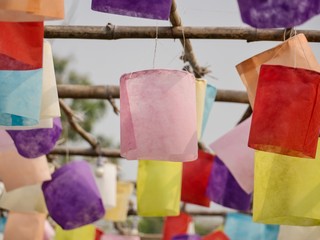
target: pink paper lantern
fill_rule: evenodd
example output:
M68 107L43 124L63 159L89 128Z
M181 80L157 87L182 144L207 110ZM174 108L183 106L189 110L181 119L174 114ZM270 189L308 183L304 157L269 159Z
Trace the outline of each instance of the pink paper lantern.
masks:
M142 159L151 159L171 161L191 161L197 159L197 150L198 152L197 140L195 80L194 76L186 71L156 69L154 70L148 70L126 74L121 77L120 84L120 102L121 110L120 114L121 132L121 155L127 159L131 160Z

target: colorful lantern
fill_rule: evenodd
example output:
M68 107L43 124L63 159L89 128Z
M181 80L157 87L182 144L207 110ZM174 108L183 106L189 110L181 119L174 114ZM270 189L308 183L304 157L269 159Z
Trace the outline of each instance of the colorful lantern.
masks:
M116 205L114 208L108 209L106 215L105 214L105 219L110 221L121 222L126 221L129 207L129 199L134 189L133 183L129 182L118 182L117 184L117 188Z
M320 13L320 5L319 1L313 0L280 0L282 1L274 0L263 1L247 0L238 0L239 7L241 15L242 21L246 23L255 28L290 28L302 24L311 18Z
M290 226L288 226L282 225L281 227L280 225L280 232L279 230L278 240L289 240L287 239L294 240L303 240L301 239L315 240L319 239L320 233L320 228L319 226L311 227Z
M212 107L214 101L217 93L217 89L213 86L209 84L207 84L205 99L204 110L203 117L202 128L201 135L203 135L205 129L207 124L208 120Z
M260 68L262 64L270 64L287 66L292 67L303 68L320 72L320 66L310 47L305 35L299 34L292 37L280 44L275 47L265 51L250 58L242 62L236 66L238 72L247 90L248 95L251 106L253 109L255 99L259 76Z
M13 240L17 239L30 240L43 240L44 232L45 214L35 213L9 212L7 222L5 226L4 235L4 240Z
M228 237L232 240L244 239L257 240L262 240L260 239L269 240L277 240L279 229L279 225L268 225L256 223L252 222L252 217L248 215L237 213L228 213L226 217L225 228L224 226L224 231Z
M317 197L320 193L319 186L320 177L318 173L320 170L320 156L317 152L317 158L313 160L257 151L255 158L255 183L253 207L253 217L254 221L273 224L294 225L309 226L316 225L320 225L320 205Z
M117 169L116 165L108 163L107 163L102 166L96 166L94 170L95 174L95 180L102 198L102 199L105 209L114 208L116 205L117 183Z
M49 0L2 0L0 3L0 21L7 22L37 22L47 20L55 20L64 18L64 0L55 0L54 2Z
M133 2L129 0L119 0L115 1L109 0L92 0L91 8L96 11L122 15L127 16L135 17L148 18L153 19L168 20L170 14L171 4L172 0L165 0L161 1L151 0L140 0Z
M139 162L137 182L137 194L138 216L175 216L179 215L180 211L181 177L182 179L182 162L176 162L154 161L150 160L140 160Z
M318 138L320 127L320 96L318 93L320 82L320 73L305 69L288 67L276 65L262 65L260 72L259 81L252 120L249 141L249 147L259 150L300 157L309 157L314 158L316 153Z
M245 192L239 185L229 170L219 158L215 157L209 181L207 188L207 196L214 202L226 207L239 210L246 211L251 209L251 203L252 195Z
M177 235L172 238L172 240L201 240L201 237L199 235L193 234L184 234L180 235Z
M197 204L202 206L209 207L210 205L210 200L206 193L207 188L212 167L214 156L209 153L204 152L199 150L198 154L198 158L196 161L188 162L183 163L182 186L181 196L181 200L187 203Z
M241 187L245 192L250 193L253 191L253 182L254 160L254 151L247 146L249 135L251 121L251 117L234 128L226 134L214 142L210 146L218 157L222 160Z
M42 156L38 158L32 159L27 159L23 157L18 153L13 144L11 145L7 145L6 149L1 148L0 155L0 177L4 184L7 192L11 191L18 188L25 186L32 185L51 179L50 173L46 157ZM10 142L11 140L10 136L5 132L2 133L3 138L0 138L1 142Z
M95 240L95 237L96 229L94 225L87 225L75 229L69 230L63 230L61 227L57 226L56 227L56 233L55 240Z
M63 166L52 174L52 180L43 183L42 188L45 198L47 207L51 217L65 230L73 229L93 222L103 217L105 213L101 197L95 182L94 177L91 171L89 164L84 161L73 161Z
M138 236L123 235L107 234L106 234L101 237L101 240L140 240L140 237Z
M230 240L230 239L223 231L219 230L217 230L202 237L202 240Z
M202 79L196 79L196 103L197 121L197 136L199 140L203 132L202 131L203 119L205 103L205 99L207 84L206 80Z
M176 235L185 234L187 233L189 224L192 222L192 217L189 215L183 212L181 212L179 216L174 216L166 217L165 220L163 230L163 235L162 240L170 240Z
M135 72L123 75L120 81L120 97L121 149L121 155L127 159L131 160L138 159L153 159L169 161L191 161L197 159L197 152L198 148L197 143L195 82L194 76L185 71L169 70L147 70L145 71Z
M36 129L28 130L9 130L7 131L13 140L19 154L27 158L35 158L49 153L54 147L56 143L59 138L62 131L62 127L60 118L55 118L54 121L53 128Z
M0 207L7 210L11 211L26 212L34 212L47 213L47 210L40 184L35 184L37 185L32 185L23 187L13 190L9 192L4 192L1 197L0 200Z

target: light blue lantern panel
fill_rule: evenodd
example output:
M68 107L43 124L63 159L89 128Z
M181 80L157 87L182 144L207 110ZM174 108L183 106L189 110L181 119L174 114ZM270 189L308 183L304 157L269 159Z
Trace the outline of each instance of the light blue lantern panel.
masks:
M0 71L0 125L5 126L31 126L35 125L39 123L40 109L41 105L42 75L42 69L35 70L11 71Z
M277 240L278 235L279 231L279 225L270 225L255 223L252 221L252 217L248 215L237 213L228 213L226 219L225 228L224 226L224 231L228 237L232 240Z
M202 124L201 136L201 138L203 134L206 127L211 110L216 97L217 91L217 89L213 86L209 84L207 84L206 91L204 108Z

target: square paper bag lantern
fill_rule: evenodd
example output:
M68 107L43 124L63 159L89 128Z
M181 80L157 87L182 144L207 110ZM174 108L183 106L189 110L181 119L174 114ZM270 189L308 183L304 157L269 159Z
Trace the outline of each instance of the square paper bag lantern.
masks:
M55 240L95 240L95 237L96 229L94 225L86 225L75 229L69 230L64 230L59 226L57 225L55 229L56 231Z
M8 215L8 219L5 227L4 236L4 240L17 240L21 239L26 240L43 240L44 232L45 214L37 213L14 212L10 211Z
M24 186L33 185L51 179L50 173L46 157L42 156L38 158L32 159L27 159L23 157L18 153L13 144L11 145L7 145L7 149L1 149L0 154L0 178L3 182L7 192ZM10 137L6 132L0 140L2 142L11 141Z
M204 108L202 125L201 136L202 136L205 130L209 117L212 107L213 103L215 100L217 92L217 89L213 86L209 84L207 84L205 98Z
M7 210L11 211L26 212L35 212L46 213L48 212L46 206L40 184L35 184L37 185L32 185L19 188L9 192L4 192L1 197L0 200L0 207Z
M253 207L253 217L254 221L265 223L287 225L296 225L305 226L320 225L320 202L318 201L320 192L319 186L320 178L319 174L320 168L320 157L318 153L316 159L312 161L308 159L293 157L270 153L257 151L255 159L255 183Z
M30 22L26 23L16 22L18 23L10 22L0 22L0 70L32 70L42 68L43 48L44 26L43 22ZM2 4L2 0L0 4Z
M279 232L279 225L268 225L256 223L252 222L252 217L248 215L237 213L228 213L226 217L226 223L225 221L224 231L228 237L232 240L270 240L276 240Z
M196 99L195 80L193 75L185 71L171 70L155 69L126 74L121 77L120 84L120 108L121 156L129 160L144 159L152 159L170 161L191 161L197 159L197 150L196 103Z
M304 34L299 34L292 37L280 44L275 47L258 54L238 64L236 68L247 90L248 95L251 106L253 109L254 104L259 75L261 65L264 64L282 65L285 66L303 68L320 72L320 66Z
M101 195L102 199L105 209L109 209L114 207L116 206L117 186L117 166L114 164L107 163L102 166L97 166L93 167L93 171L95 176L95 180L98 188Z
M47 20L55 20L64 18L64 0L54 0L56 1L48 0L1 0L0 5L0 21L7 22L37 22Z
M172 238L172 240L201 240L201 237L199 235L195 234L180 234L182 235L177 235Z
M180 215L176 216L172 216L166 217L164 222L163 229L162 240L170 240L176 235L185 234L187 233L189 224L192 222L192 217L189 215L183 212L181 212Z
M53 122L53 128L34 129L30 130L9 130L7 131L10 136L13 140L19 154L24 157L29 158L35 158L47 154L55 147L56 143L59 138L62 131L62 127L60 118L55 118Z
M151 217L170 216L175 216L179 215L180 211L181 180L182 176L182 162L171 162L148 160L140 160L138 168L137 187L137 195L138 215L141 216Z
M229 170L218 157L215 157L209 181L207 188L207 194L210 199L214 202L226 207L234 209L243 211L247 211L251 209L251 205L252 195L245 192L239 185Z
M224 163L230 171L240 186L245 192L250 193L253 191L253 186L254 158L254 150L247 146L249 135L250 130L251 118L247 119L235 127L230 131L218 139L209 146L215 153Z
M184 162L183 164L182 183L181 200L187 203L190 203L208 207L210 206L210 200L206 193L207 188L212 167L214 156L209 153L204 152L199 150L198 154L198 158L196 161L188 162Z
M164 0L160 1L154 0L137 0L133 1L129 0L119 0L115 1L111 0L92 0L91 8L96 11L122 15L126 16L146 18L164 20L168 20L170 14L171 4L172 0Z
M106 215L105 214L105 219L109 221L119 222L123 222L126 221L129 207L129 199L133 192L134 188L134 187L133 183L129 182L122 182L122 181L117 183L117 188L116 205L114 208L108 209Z
M280 232L279 230L278 240L289 240L287 239L294 240L300 240L304 239L313 240L318 240L320 235L320 227L318 226L311 227L291 226L287 226L284 225L280 226Z
M89 164L84 161L73 161L63 166L52 174L52 180L43 183L42 188L44 194L47 207L50 215L63 229L67 230L72 229L86 225L98 220L104 216L105 212L100 194L97 187Z
M197 120L197 136L199 140L202 134L203 116L204 114L205 100L207 84L206 80L202 79L196 79L196 102Z
M217 230L213 232L206 235L202 237L202 240L230 240L230 239L224 232L220 230Z
M319 95L320 73L310 70L274 65L262 65L260 73L258 86L248 145L252 148L259 150L300 157L307 157L314 158L316 153L320 124L320 100Z
M238 2L242 20L244 22L255 28L290 28L302 24L311 18L320 13L320 5L319 1L315 0L266 0L238 0Z

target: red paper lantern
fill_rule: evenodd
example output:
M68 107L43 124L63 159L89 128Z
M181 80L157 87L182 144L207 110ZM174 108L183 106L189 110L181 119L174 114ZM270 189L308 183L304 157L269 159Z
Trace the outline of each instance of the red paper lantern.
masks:
M320 126L320 104L319 93L320 73L310 70L288 67L277 65L262 65L260 72L249 139L249 147L259 150L299 157L315 157Z
M185 202L199 205L209 207L210 205L210 200L207 196L206 191L212 167L214 156L208 153L198 150L198 160L191 162L184 162L183 165L182 188L181 196L181 200Z
M163 236L162 240L171 240L174 236L187 233L188 227L189 225L192 221L192 217L189 215L185 213L181 212L179 216L167 217L166 218L164 224L163 232Z

